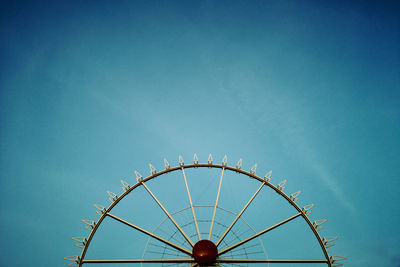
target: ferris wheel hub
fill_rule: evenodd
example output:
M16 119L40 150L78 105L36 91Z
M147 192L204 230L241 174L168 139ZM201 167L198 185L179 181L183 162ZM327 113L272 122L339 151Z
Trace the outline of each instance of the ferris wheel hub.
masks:
M194 258L198 264L203 265L209 265L215 262L218 254L218 251L216 246L212 241L208 240L200 240L194 245L192 253Z

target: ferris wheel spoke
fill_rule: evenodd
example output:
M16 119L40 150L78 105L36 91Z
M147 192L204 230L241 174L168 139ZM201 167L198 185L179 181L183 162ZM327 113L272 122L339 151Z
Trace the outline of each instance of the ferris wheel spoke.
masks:
M190 263L194 262L194 259L190 258L177 258L175 259L101 259L103 260L97 259L90 259L82 260L81 262L82 264L89 263Z
M328 263L330 262L326 259L237 259L223 258L219 258L218 260L217 258L217 263Z
M166 246L158 245L160 244L149 243L149 247L150 246L157 248L166 250L163 252L166 253L168 252L164 252L167 251L168 251L172 253L172 252L176 253L177 251L174 249ZM156 253L163 254L159 252L158 252ZM175 254L173 255L177 255L179 254ZM180 253L179 251L178 253Z
M253 254L261 254L264 252L262 251L257 251L255 252L248 252L237 254L233 254L232 257L243 256L247 256Z
M197 232L198 238L200 241L201 239L201 237L197 221L193 205L189 189L186 177L185 172L183 167L181 167L181 168L185 183L188 196L192 213L194 220Z
M209 235L208 239L210 240L212 235L213 226L215 217L216 211L218 204L220 192L223 178L225 167L224 168L223 166L222 171L219 184L216 200L214 208L213 215L210 228Z
M175 266L179 266L182 264L180 263L171 263L169 264L164 265L164 264L161 266L166 267Z
M177 223L170 214L156 197L148 187L143 181L140 181L141 183L152 197L164 212L175 226L186 240L191 246L192 247L194 246L193 242L191 240L186 234L183 230Z
M110 213L107 213L106 215L116 220L141 232L170 246L182 252L191 256L192 254L190 251L167 240L152 233L140 227L135 225L116 216Z
M221 255L227 252L252 240L257 237L262 235L276 228L281 226L286 223L300 216L301 216L302 213L300 212L276 224L257 233L235 244L231 246L220 251L218 255Z
M266 182L264 181L253 195L244 207L236 217L229 227L228 228L220 238L216 244L217 248L219 245L235 224L239 218L240 218L243 213L248 207L260 191L265 184Z
M254 244L246 247L239 247L235 250L231 251L231 253L232 253L244 250L245 252L247 248L248 249L259 246L259 244Z

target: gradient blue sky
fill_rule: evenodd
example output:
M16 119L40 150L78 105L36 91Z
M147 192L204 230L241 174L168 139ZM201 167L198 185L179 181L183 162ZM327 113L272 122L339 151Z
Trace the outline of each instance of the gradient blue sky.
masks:
M225 153L234 161L242 157L246 169L258 161L260 170L274 170L275 184L285 177L294 189L304 190L303 198L315 203L315 219L328 218L327 233L340 237L332 253L347 256L346 266L400 266L400 211L399 207L400 145L400 4L395 1L88 1L3 1L0 5L0 193L2 202L0 227L1 247L0 266L64 266L63 257L78 253L70 237L85 234L81 219L96 217L92 203L106 201L105 190L118 187L120 177L132 176L134 168L146 174L148 161L161 168L163 156L176 165L179 153L189 160L195 151L204 162L211 151L219 161Z

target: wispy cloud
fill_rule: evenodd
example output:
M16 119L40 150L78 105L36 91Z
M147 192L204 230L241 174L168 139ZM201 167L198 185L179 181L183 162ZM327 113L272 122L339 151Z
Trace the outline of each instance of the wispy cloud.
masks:
M348 209L351 213L354 213L356 209L352 201L348 198L344 192L333 177L332 174L327 171L326 167L317 160L312 158L307 159L310 163L310 165L314 170L317 175L320 179L328 188L344 207Z
M320 156L318 152L314 147L312 141L309 136L311 125L302 117L308 115L304 108L306 101L305 99L299 99L296 95L284 94L276 90L272 91L259 93L269 95L263 97L258 94L252 95L248 94L239 100L241 107L245 107L241 113L244 120L254 121L254 114L257 114L257 124L262 125L274 134L280 138L282 144L286 149L287 154L295 154L315 173L315 177L318 177L318 181L324 184L340 204L354 215L356 209L352 201L345 193L338 183L333 174L325 163L320 160ZM263 98L268 99L269 105L262 106L253 104L258 102L258 98Z
M329 169L320 159L318 152L313 147L311 139L310 141L309 132L305 120L303 120L300 112L296 112L295 108L292 112L279 112L279 122L275 125L282 142L290 154L294 153L301 156L301 158L310 169L314 171L316 177L318 177L318 181L324 183L341 205L347 209L352 213L354 213L356 209L351 199L347 196L334 177L333 173ZM298 103L290 103L291 99L290 98L285 101L288 101L287 106L298 106Z

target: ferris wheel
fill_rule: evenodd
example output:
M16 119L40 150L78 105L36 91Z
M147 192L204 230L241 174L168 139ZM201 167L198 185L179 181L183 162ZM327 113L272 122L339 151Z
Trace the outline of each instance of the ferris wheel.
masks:
M268 171L263 177L256 176L257 163L248 172L242 168L242 158L233 166L229 166L226 154L220 164L214 162L210 152L206 163L200 163L196 153L193 157L193 162L186 164L180 154L177 166L172 167L164 157L164 169L158 172L153 165L149 164L150 175L144 178L138 171L134 171L135 184L130 184L126 179L121 181L123 192L119 195L107 190L110 206L94 204L99 216L98 220L82 220L90 234L86 237L73 237L77 247L81 248L80 255L64 257L69 266L102 266L107 263L116 266L195 266L294 266L341 266L345 257L328 254L328 248L332 247L337 237L322 237L321 231L326 220L311 220L310 215L314 204L298 205L301 190L290 194L285 194L286 179L275 185L271 181L272 171Z

